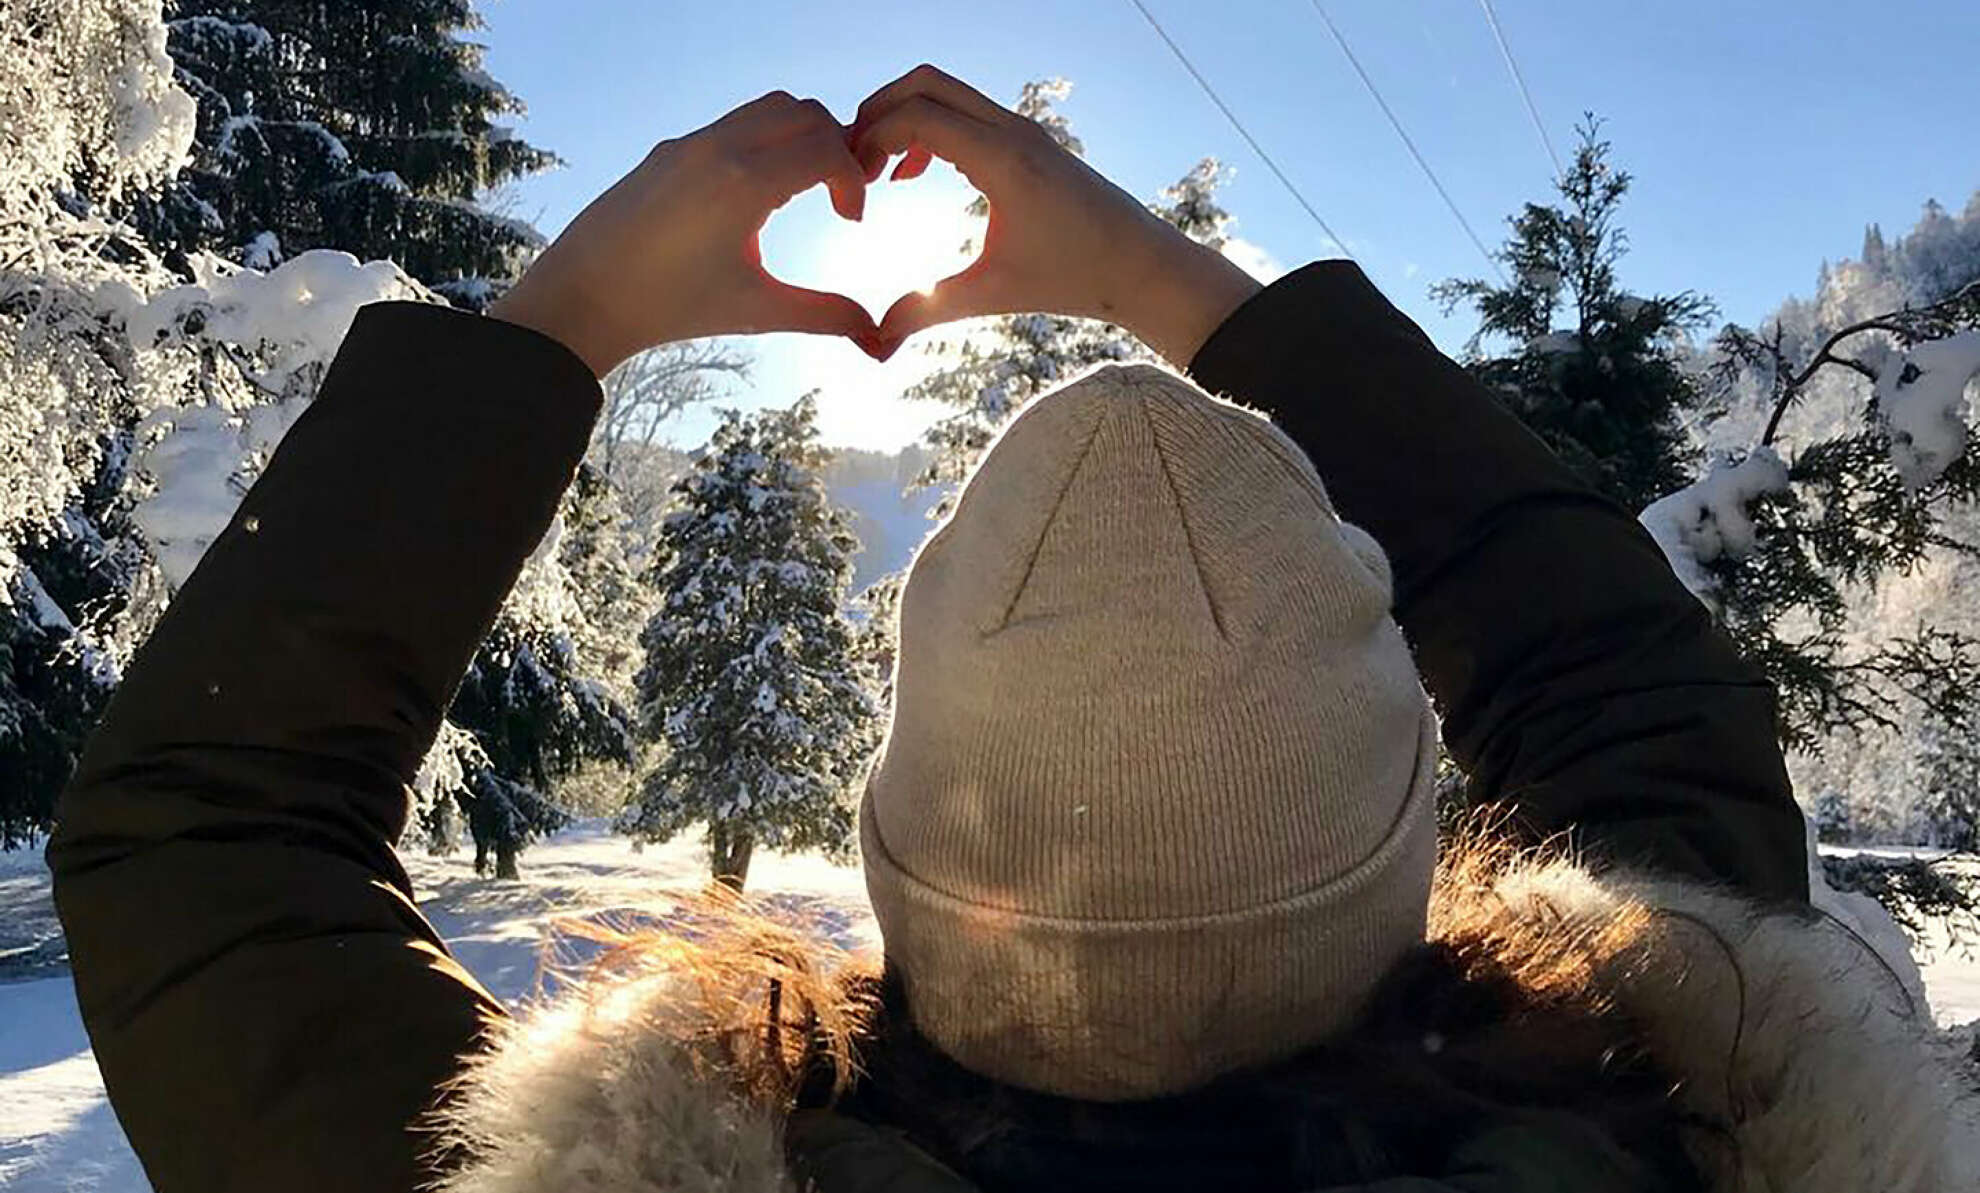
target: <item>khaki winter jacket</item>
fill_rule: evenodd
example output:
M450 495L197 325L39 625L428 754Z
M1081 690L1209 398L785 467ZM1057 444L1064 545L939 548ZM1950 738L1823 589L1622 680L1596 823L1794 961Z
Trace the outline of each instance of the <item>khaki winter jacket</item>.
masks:
M159 1192L411 1190L459 1157L434 1157L412 1128L504 1013L424 922L393 848L408 815L407 788L481 637L571 479L601 402L595 379L564 346L513 325L432 307L384 303L361 312L325 384L134 662L63 798L48 853L82 1009L115 1111ZM1807 899L1803 829L1774 740L1772 693L1683 589L1635 518L1589 491L1346 263L1330 261L1285 277L1234 313L1192 363L1198 383L1268 412L1309 452L1343 515L1380 539L1395 565L1397 616L1479 798L1510 800L1530 838L1569 832L1595 865L1621 864L1726 887L1769 906Z

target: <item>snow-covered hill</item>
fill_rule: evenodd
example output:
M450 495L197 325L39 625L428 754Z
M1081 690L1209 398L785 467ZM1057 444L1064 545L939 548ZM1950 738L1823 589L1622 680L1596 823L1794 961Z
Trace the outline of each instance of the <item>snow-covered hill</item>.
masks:
M847 511L863 548L857 558L852 588L857 593L877 580L906 566L924 538L936 527L930 516L946 490L934 488L910 489L929 464L929 452L917 445L910 445L893 454L840 448L822 474L832 501Z
M1837 330L1902 307L1926 305L1980 279L1980 191L1956 214L1931 201L1911 231L1888 242L1875 224L1866 230L1858 258L1822 263L1811 297L1790 297L1759 326L1770 337L1777 329L1790 360L1806 360ZM1926 719L1914 707L1901 714L1897 731L1839 735L1810 752L1790 755L1789 769L1805 808L1826 804L1849 813L1851 839L1886 842L1921 840L1919 795L1926 785L1921 746ZM1875 591L1855 591L1846 641L1853 648L1888 642L1928 626L1980 636L1980 603L1971 596L1980 581L1980 561L1941 548L1909 574L1887 577ZM1843 368L1821 372L1782 422L1779 445L1790 458L1803 445L1859 428L1872 389L1868 381ZM1729 411L1703 436L1707 450L1743 452L1757 442L1772 408L1762 386L1750 382L1733 395ZM1950 538L1969 543L1980 542L1980 508L1951 509L1941 529ZM1893 348L1856 342L1850 348L1875 369Z
M534 846L524 857L522 882L500 882L475 877L466 857L434 858L410 853L405 859L426 913L464 963L498 996L515 1003L537 990L546 925L557 918L636 908L658 891L699 888L706 868L698 842L686 839L640 852L592 822ZM142 1193L148 1186L107 1103L66 975L44 963L23 980L7 982L0 967L0 1188L10 1193ZM811 856L758 855L750 888L851 949L878 945L859 871ZM1928 992L1940 1023L1950 1025L1980 1018L1980 960L1940 950L1924 968ZM47 909L47 881L37 853L0 854L0 924L53 924Z

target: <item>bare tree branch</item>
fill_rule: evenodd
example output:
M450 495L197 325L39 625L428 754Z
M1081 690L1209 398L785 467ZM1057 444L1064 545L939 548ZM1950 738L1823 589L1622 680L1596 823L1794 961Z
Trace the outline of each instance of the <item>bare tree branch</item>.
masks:
M1835 350L1845 339L1870 331L1883 331L1906 341L1918 338L1922 330L1933 327L1980 298L1980 283L1974 283L1947 297L1921 308L1892 311L1847 326L1831 334L1805 366L1791 376L1780 347L1781 339L1778 327L1773 342L1753 341L1774 356L1777 398L1759 445L1772 446L1785 413L1801 397L1806 386L1821 368L1831 364L1845 367L1875 383L1878 373L1858 359L1838 355Z
M624 462L622 448L631 445L648 448L656 442L665 423L684 410L719 396L722 378L747 378L752 358L720 340L700 340L665 345L634 356L604 378L604 405L593 435L594 458L601 472L616 482Z

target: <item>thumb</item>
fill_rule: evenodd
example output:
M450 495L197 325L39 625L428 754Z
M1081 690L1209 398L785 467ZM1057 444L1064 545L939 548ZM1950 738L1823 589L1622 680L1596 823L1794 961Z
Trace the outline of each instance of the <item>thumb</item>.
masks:
M877 329L865 307L844 295L790 285L766 276L756 304L755 331L783 331L844 336L864 345L874 340Z
M876 356L885 361L909 337L920 331L949 322L981 315L1002 313L1009 308L1001 299L995 273L979 259L966 269L942 280L928 290L911 292L896 300L879 323Z

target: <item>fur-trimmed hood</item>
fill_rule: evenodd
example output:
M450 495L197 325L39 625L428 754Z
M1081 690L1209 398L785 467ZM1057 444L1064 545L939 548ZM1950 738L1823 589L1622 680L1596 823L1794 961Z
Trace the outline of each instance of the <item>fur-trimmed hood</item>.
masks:
M1575 980L1638 1025L1648 1054L1678 1079L1677 1106L1703 1120L1732 1124L1734 1147L1715 1152L1707 1171L1717 1193L1955 1193L1980 1188L1980 1141L1969 1084L1936 1038L1926 1009L1855 935L1820 917L1764 911L1742 900L1679 881L1592 873L1566 860L1533 860L1490 869L1445 865L1431 909L1432 939L1489 953L1536 982ZM701 1000L677 971L661 967L588 985L498 1027L493 1047L466 1073L441 1127L472 1159L442 1186L445 1193L778 1193L798 1188L785 1165L781 1114L735 1091L694 1041L707 1035ZM1634 918L1648 926L1618 948L1616 926Z

